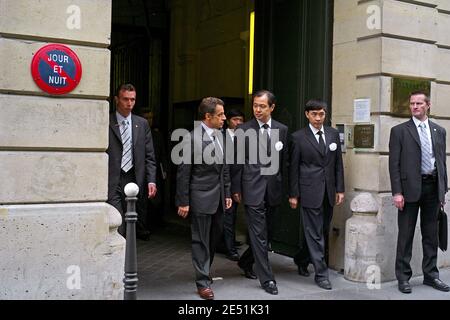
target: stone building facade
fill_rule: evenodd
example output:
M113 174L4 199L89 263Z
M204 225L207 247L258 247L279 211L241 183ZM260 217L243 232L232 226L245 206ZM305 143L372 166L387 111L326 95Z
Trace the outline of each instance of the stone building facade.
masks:
M424 80L431 82L431 119L448 130L450 126L450 112L447 106L450 96L450 74L445 66L450 65L450 24L450 3L446 1L396 1L392 0L376 1L355 1L337 0L335 4L333 51L333 123L353 124L353 100L360 98L371 98L371 110L370 123L375 126L374 147L370 149L358 148L348 149L345 155L345 163L347 200L344 206L335 212L334 227L341 230L345 229L346 222L352 215L350 205L354 197L364 192L371 193L379 207L377 214L361 219L360 224L374 225L370 235L355 235L372 239L371 248L363 246L364 242L346 241L345 235L358 234L358 228L351 233L341 232L339 237L335 237L335 247L332 265L338 270L344 268L348 279L363 281L367 275L361 265L355 264L354 259L364 261L363 265L375 264L380 267L382 281L395 279L394 269L397 231L397 210L393 207L388 168L388 148L390 128L408 119L392 113L393 78L399 77ZM412 265L414 272L421 273L421 236L418 222L415 239ZM439 251L438 264L442 267L450 267L450 254ZM349 246L345 255L345 246Z
M26 0L0 0L0 181L0 299L122 299L123 293L124 239L115 232L120 222L120 214L106 203L108 159L105 151L108 144L108 119L110 90L112 11L115 0L45 0L37 2ZM335 210L332 225L330 267L343 271L349 280L366 281L368 265L379 266L382 281L394 279L395 244L397 231L395 210L390 193L388 166L388 143L390 128L407 119L392 112L392 78L410 78L429 81L431 85L431 118L446 128L450 129L450 67L450 2L446 0L334 0L332 54L332 125L341 124L350 129L353 125L354 99L370 99L370 124L374 124L374 148L351 148L351 131L346 131L345 139L349 144L344 155L347 193L345 205ZM168 126L178 123L173 111L178 102L195 100L204 95L238 95L247 103L248 78L244 71L248 67L248 30L232 21L240 21L246 26L253 1L228 1L225 7L218 2L194 0L188 5L181 0L166 1L170 15L170 73ZM71 93L61 96L48 95L38 88L31 77L30 63L37 50L49 42L68 45L80 58L83 69L82 81ZM213 70L227 79L222 83L207 83L207 70L196 68L217 56L227 57L230 52L239 69L228 70L226 65ZM421 272L420 235L416 232L413 257L413 271ZM207 22L212 18L225 21L229 27L224 33ZM439 267L450 267L450 254L439 252ZM184 10L190 10L198 18L201 28L195 28ZM198 35L197 47L186 35ZM369 200L351 204L360 195ZM199 82L186 82L186 77Z
M123 294L124 239L115 232L121 221L119 213L106 204L108 159L105 151L108 144L108 123L109 105L106 100L109 94L110 53L107 47L110 41L111 17L111 1L65 1L47 0L38 2L0 0L0 59L1 63L0 82L0 175L2 183L0 190L0 284L0 299L119 299ZM51 96L38 89L31 76L30 65L36 51L48 43L59 43L67 45L75 51L82 63L83 73L81 81L72 93L62 96Z

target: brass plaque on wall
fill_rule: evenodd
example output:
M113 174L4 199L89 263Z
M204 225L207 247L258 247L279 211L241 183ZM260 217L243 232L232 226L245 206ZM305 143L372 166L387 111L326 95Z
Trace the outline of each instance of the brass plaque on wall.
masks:
M355 125L354 128L354 147L357 148L374 148L374 126L373 124L371 125Z
M426 92L430 97L430 92L431 82L426 80L422 80L401 78L392 78L392 96L391 111L394 115L403 116L410 116L409 101L409 96L411 92L420 90Z

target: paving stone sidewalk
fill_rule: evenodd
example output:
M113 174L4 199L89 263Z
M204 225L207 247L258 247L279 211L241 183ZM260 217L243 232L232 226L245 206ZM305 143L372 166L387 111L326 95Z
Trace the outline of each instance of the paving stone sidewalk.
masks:
M450 293L441 292L422 284L423 277L416 277L410 280L413 290L412 294L403 294L398 291L396 281L382 283L380 289L370 290L365 283L357 283L346 280L343 275L330 269L330 280L333 286L333 290L327 291L320 288L314 283L314 273L307 278L297 275L297 269L291 258L270 252L269 256L280 293L275 296L268 294L260 288L259 280L252 280L245 278L236 263L227 259L221 254L217 254L213 265L212 272L214 280L212 287L216 300L362 300L450 300ZM138 300L201 300L196 293L196 289L194 281L194 271L191 260L190 241L189 229L182 225L170 224L152 234L150 241L138 241ZM441 269L440 278L450 285L450 269ZM244 244L240 249L241 254L245 248ZM314 271L310 265L310 272Z

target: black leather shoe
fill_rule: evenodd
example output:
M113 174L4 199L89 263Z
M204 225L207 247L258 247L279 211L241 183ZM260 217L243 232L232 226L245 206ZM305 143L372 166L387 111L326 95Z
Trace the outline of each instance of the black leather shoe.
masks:
M263 289L270 294L275 295L279 294L278 293L278 290L275 282L273 281L266 281L262 286Z
M321 288L327 290L331 290L332 288L330 281L327 279L324 280L316 281L316 284Z
M423 284L426 285L433 287L434 289L446 292L448 292L450 291L450 287L442 281L439 279L424 279Z
M244 273L244 276L249 279L257 279L257 277L255 273L254 273L252 269L242 269Z
M399 291L403 293L408 294L412 292L412 289L408 281L398 281L398 287Z
M298 269L298 274L305 277L309 277L310 274L307 268L307 266L300 266L299 264Z
M232 253L234 254L230 254L226 255L226 258L232 261L239 261L240 257L238 253Z

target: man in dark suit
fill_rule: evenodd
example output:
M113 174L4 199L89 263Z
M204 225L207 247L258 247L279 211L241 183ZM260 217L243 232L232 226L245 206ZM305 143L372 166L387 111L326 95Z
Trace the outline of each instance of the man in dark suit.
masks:
M147 122L144 118L131 114L136 101L136 91L134 86L130 84L123 84L118 89L115 96L116 112L110 114L109 137L109 145L106 151L109 157L108 188L108 198L107 202L116 208L121 214L123 219L126 208L125 194L123 190L126 184L132 182L137 184L139 188L137 207L138 216L137 229L137 237L148 241L149 233L145 227L146 199L154 197L157 191L156 184L156 166L151 133ZM118 230L121 235L125 236L126 229L124 219Z
M154 150L157 169L156 180L156 184L158 187L158 191L155 197L148 200L147 205L148 205L147 212L147 224L146 226L148 230L155 230L165 225L164 216L167 207L165 201L165 186L167 175L167 165L169 164L169 160L167 157L165 144L167 144L162 133L159 129L159 125L157 120L152 111L141 114L143 118L147 119L149 126L150 126Z
M200 125L184 138L183 142L187 148L183 148L183 162L179 165L177 175L177 183L175 204L178 208L178 215L185 219L190 212L191 222L192 248L192 259L195 270L197 288L199 296L204 299L214 299L214 295L211 289L210 267L213 261L216 246L222 235L223 225L223 215L225 210L231 207L230 179L228 166L224 162L225 146L221 129L226 118L224 112L224 104L222 100L213 97L203 98L198 110ZM184 152L190 155L186 157Z
M445 194L448 189L446 163L446 132L444 128L429 120L427 114L431 106L429 98L426 93L418 91L410 94L410 110L413 118L391 129L389 145L389 170L394 204L398 209L398 235L396 261L395 268L399 291L403 293L411 293L412 289L409 283L412 273L410 264L414 234L419 208L420 208L423 255L422 268L424 276L423 283L441 291L450 291L450 287L440 280L437 265L438 231L438 215L439 207L445 203Z
M245 206L247 224L250 241L250 245L241 257L238 263L247 278L255 279L258 277L262 288L267 292L274 295L278 294L278 290L268 257L270 220L276 207L280 205L283 193L282 182L282 174L287 158L287 127L273 119L271 115L275 108L275 95L271 92L264 89L253 94L252 101L254 118L235 129L237 144L238 164L233 167L232 182L232 191L234 200L239 203L242 199ZM244 151L239 148L239 141L244 137ZM253 274L253 263L255 267Z
M235 234L237 210L238 206L238 202L233 202L231 207L226 210L226 214L224 216L223 237L218 246L217 251L222 251L230 261L239 261L240 257L237 250ZM234 130L243 123L245 118L243 113L236 109L230 109L226 114L227 120L227 128L225 131L225 137L226 145L229 146L234 145ZM236 164L236 154L234 148L227 150L233 150L233 153L227 154L227 163L232 164ZM233 169L233 166L229 167Z
M307 261L311 261L315 270L315 281L319 287L328 290L332 289L328 274L328 269L325 259L325 245L332 217L334 205L340 205L344 199L344 173L339 134L336 129L323 125L327 114L327 106L325 102L314 98L306 103L305 114L309 122L308 126L293 133L291 139L289 178L290 195L289 200L291 208L297 208L299 201L302 208L302 217L304 232L308 250L307 256L303 256L305 251L300 251L294 259L298 265L300 275L306 269Z

